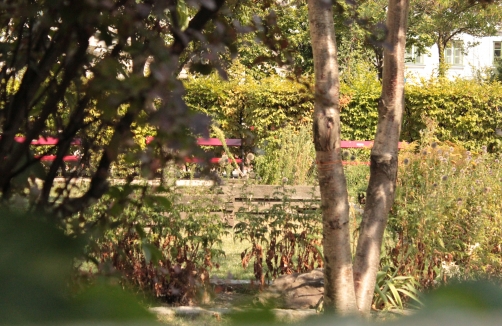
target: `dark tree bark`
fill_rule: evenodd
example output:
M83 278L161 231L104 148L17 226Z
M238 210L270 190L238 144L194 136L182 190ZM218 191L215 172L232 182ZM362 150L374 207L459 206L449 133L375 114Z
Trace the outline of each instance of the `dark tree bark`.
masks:
M130 132L132 124L143 107L143 101L138 103L132 103L130 108L126 114L121 118L111 139L108 145L104 150L97 169L91 180L90 186L86 193L80 197L76 198L67 198L66 202L60 206L58 212L63 218L84 210L105 194L108 189L108 172L111 165L117 158L119 153L118 149L121 142ZM211 20L224 4L225 0L217 0L213 9L202 7L192 19L185 31L177 36L170 48L171 57L174 62L178 62L179 57L189 43L196 38L197 34L201 32L205 25ZM146 57L144 57L142 62L136 62L136 66L143 67L146 62ZM151 84L155 83L155 77L152 73L148 78ZM135 74L143 74L143 69L136 69ZM150 89L145 89L146 93Z
M135 0L112 1L96 1L12 2L8 10L0 11L0 20L6 23L1 27L2 45L0 72L0 97L2 104L0 109L0 196L6 201L12 194L26 192L29 178L34 181L33 171L38 170L36 177L45 179L43 187L39 192L36 208L57 211L61 217L66 217L89 207L107 191L110 166L118 160L118 155L131 146L125 143L131 136L131 126L144 113L151 119L168 119L175 130L178 125L186 127L193 125L193 114L182 101L183 86L177 79L180 56L191 42L207 40L202 31L210 21L215 19L225 0L202 3L184 31L176 21L177 1ZM76 137L87 138L94 141L84 154L98 163L90 172L91 184L84 194L77 198L65 197L62 203L49 200L57 172L65 168L64 157L70 154L72 140ZM38 157L33 152L32 141L44 135L59 137L57 145L46 147L45 154L55 154L55 158L43 177ZM153 73L144 75L144 66L148 59L152 61ZM172 26L165 26L165 10L173 14ZM87 132L91 124L94 133L107 128L107 134L89 136ZM155 118L151 110L155 100L166 109L155 112ZM166 44L167 35L174 37L171 45ZM20 144L15 137L21 135L26 138ZM100 45L89 45L91 37ZM101 52L94 52L99 46ZM218 39L211 42L227 41Z

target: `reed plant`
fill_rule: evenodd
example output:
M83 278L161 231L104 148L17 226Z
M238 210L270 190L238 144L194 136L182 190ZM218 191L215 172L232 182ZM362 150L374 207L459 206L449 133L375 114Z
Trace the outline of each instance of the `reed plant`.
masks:
M277 185L318 185L317 174L315 164L315 150L312 138L312 133L311 126L302 125L298 127L288 126L280 130L273 139L269 139L262 144L254 163L254 169L260 184ZM345 166L345 172L348 183L349 191L349 195L355 198L357 194L366 190L369 173L369 167L361 162L368 162L370 150L364 149L345 149L342 153L343 160L349 164Z

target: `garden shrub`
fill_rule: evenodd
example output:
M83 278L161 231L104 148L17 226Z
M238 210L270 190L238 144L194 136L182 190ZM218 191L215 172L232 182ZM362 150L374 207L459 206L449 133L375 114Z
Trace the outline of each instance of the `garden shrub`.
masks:
M315 165L315 150L312 138L310 125L302 125L297 127L290 126L283 128L276 134L274 138L263 142L260 150L254 161L254 167L259 183L273 185L317 185L317 171ZM361 162L369 162L369 156L370 150L366 149L345 149L342 153L343 160L348 163L344 168L345 174L347 181L349 194L352 198L356 198L358 193L366 192L369 173L369 167Z
M281 129L274 139L262 142L263 152L258 155L255 160L254 166L256 174L260 179L260 183L274 185L286 184L291 185L313 185L317 182L315 164L315 151L311 133L311 126L303 125L297 128L290 126Z
M75 155L80 157L80 161L76 163L71 162L66 164L66 170L61 173L67 177L84 177L92 175L95 169L99 164L105 145L109 143L115 130L110 126L114 123L125 113L126 107L121 107L113 117L100 112L95 108L89 109L89 117L85 120L89 127L77 134L75 138L81 141L80 145L75 145L71 146L69 154ZM111 178L124 178L143 175L147 177L141 167L141 165L146 162L141 162L146 145L146 138L155 134L155 128L147 123L145 114L139 114L138 118L131 126L131 131L126 142L118 149L120 152L116 161L111 164L109 172ZM36 155L41 155L56 154L56 146L51 147L47 146L38 146L33 148ZM50 119L44 136L58 136L57 128ZM53 162L43 162L48 167Z
M289 125L307 124L312 122L313 104L313 95L306 83L296 82L276 75L258 80L254 79L246 74L239 65L235 65L230 73L231 79L227 82L223 81L215 74L204 77L192 78L185 82L186 91L185 101L193 109L209 114L223 131L228 138L243 138L247 147L252 148L261 140L272 136L282 127Z
M378 118L377 104L381 94L381 84L378 80L374 72L359 66L356 70L359 74L351 78L345 83L341 84L340 108L341 130L342 139L347 140L373 140L375 135Z
M486 147L477 152L472 152L450 142L439 142L431 141L420 146L413 144L409 150L401 153L395 202L390 214L388 230L392 236L393 241L387 244L387 255L401 275L411 275L417 279L423 287L430 287L454 279L499 278L502 271L502 241L502 167L500 154L489 154Z
M164 301L179 304L186 304L203 300L208 288L210 270L218 267L217 259L225 253L221 248L221 238L226 233L224 221L213 213L213 204L210 198L194 196L194 200L185 204L180 203L174 204L177 196L173 192L150 194L144 186L125 185L112 188L109 195L104 197L100 204L96 206L90 214L97 225L108 225L104 234L95 238L95 242L89 248L88 254L97 265L97 274L107 274L114 270L124 286L128 286L145 295L157 297ZM130 199L129 203L125 204L125 198Z
M249 242L250 246L241 253L242 267L252 266L256 281L263 285L266 281L270 281L282 275L287 275L293 273L305 273L324 266L322 255L322 214L318 202L314 200L301 209L293 206L289 200L294 192L282 186L278 186L272 198L281 200L267 209L261 205L247 201L237 214L240 222L235 225L235 240ZM381 271L378 275L373 305L379 309L403 308L411 299L415 305L420 303L417 290L419 286L413 276L407 276L399 275L396 268L384 264L387 260L383 258ZM354 252L357 241L357 228L361 217L351 208L350 213L351 229L355 230L351 238L351 247ZM244 188L243 198L251 198L246 193Z
M369 165L361 164L356 165L348 165L344 166L344 172L347 183L347 185L349 196L349 200L354 203L356 203L356 200L361 193L365 195L369 180L369 176L370 170ZM363 150L368 152L370 150Z
M420 131L426 129L427 121L432 120L438 123L435 133L438 140L452 142L471 150L478 149L486 145L489 152L502 151L502 136L496 134L496 129L502 129L502 83L479 83L473 80L466 80L458 79L453 81L432 79L430 80L423 80L419 83L406 85L406 105L402 133L402 139L409 141L420 140Z
M495 64L495 66L492 71L491 74L491 79L495 81L502 82L502 60L500 59L498 59Z
M236 215L240 222L235 225L235 239L241 241L247 240L252 245L241 254L242 265L245 269L252 261L254 274L257 281L264 285L265 280L273 280L281 275L290 274L294 272L307 272L319 267L323 267L322 251L321 247L322 233L321 213L319 207L314 201L300 210L293 206L289 200L293 193L284 187L278 186L273 197L282 201L273 205L269 209L265 209L259 205L247 200L244 206L240 208ZM245 188L243 197L246 198Z

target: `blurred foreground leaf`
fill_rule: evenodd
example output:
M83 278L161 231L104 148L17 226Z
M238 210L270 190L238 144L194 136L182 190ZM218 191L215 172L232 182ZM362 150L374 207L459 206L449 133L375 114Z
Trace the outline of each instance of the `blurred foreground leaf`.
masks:
M486 281L471 281L458 283L442 287L431 293L426 299L425 303L429 310L459 309L463 311L468 310L475 312L481 312L498 311L502 313L502 289L499 285Z
M153 321L153 316L143 307L138 302L134 296L117 287L99 285L90 287L77 294L70 292L71 275L74 258L79 256L85 243L80 239L72 239L48 223L44 216L23 214L3 209L0 212L0 324L43 324L94 321Z

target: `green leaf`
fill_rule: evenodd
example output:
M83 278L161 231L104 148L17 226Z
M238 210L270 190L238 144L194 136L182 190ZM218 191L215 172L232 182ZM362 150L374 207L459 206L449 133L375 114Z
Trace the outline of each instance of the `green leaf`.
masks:
M392 293L393 297L395 300L395 301L401 309L403 308L403 304L400 296L394 284L390 282L388 284L389 288Z
M377 292L379 296L379 297L384 303L386 307L388 303L388 300L386 295L376 284L375 286L375 292Z
M145 256L145 260L148 265L151 262L156 265L161 260L163 256L162 253L157 247L150 243L146 242L142 242L142 246L143 252Z
M145 239L146 238L146 234L143 227L139 224L137 224L134 226L137 233L140 237L141 239Z
M409 291L404 289L405 288L398 288L397 291L404 294L415 301L421 305L423 305L423 303L419 300L417 295Z

